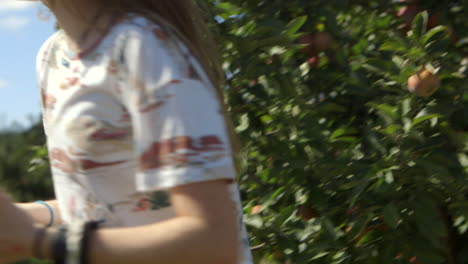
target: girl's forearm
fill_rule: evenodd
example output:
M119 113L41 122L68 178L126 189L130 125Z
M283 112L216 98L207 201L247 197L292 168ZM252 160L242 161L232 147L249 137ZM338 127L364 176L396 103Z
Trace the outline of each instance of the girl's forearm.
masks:
M222 230L215 225L208 225L200 220L188 217L180 217L172 220L145 226L122 228L105 228L99 229L90 237L89 252L89 264L105 264L109 263L118 264L185 264L189 263L218 264L236 264L240 262L237 258L239 239L235 230ZM48 259L52 259L52 248L53 240L57 232L56 229L49 229L45 242L45 253Z
M47 207L42 204L36 203L16 203L15 205L21 209L27 212L33 219L35 223L44 225L48 225L51 219L51 215ZM57 200L44 201L51 206L54 212L54 225L58 225L62 224L62 220L59 213L58 204Z

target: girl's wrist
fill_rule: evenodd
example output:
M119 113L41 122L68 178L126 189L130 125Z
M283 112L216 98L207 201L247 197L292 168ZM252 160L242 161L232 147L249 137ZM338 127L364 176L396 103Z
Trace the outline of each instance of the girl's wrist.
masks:
M46 227L40 224L34 224L34 234L29 246L30 250L29 249L30 255L26 258L33 258L45 260L53 260L53 248L54 242L58 234L58 229L51 227Z
M47 207L42 204L37 203L33 202L28 202L30 203L15 203L16 206L27 213L34 221L37 224L42 225L46 225L50 224L51 220L51 214ZM56 214L54 221L54 225L57 225L61 223L59 218L58 220L57 215Z
M36 204L40 204L46 207L48 210L50 214L50 219L47 225L47 227L50 227L54 225L55 219L55 214L53 208L47 203L41 200L40 200L33 202Z
M61 225L59 228L49 227L39 224L34 225L32 237L25 246L27 254L25 254L24 258L32 258L44 260L52 260L59 264L75 262L76 263L89 263L90 253L90 247L89 245L96 230L103 221L97 221L79 222L77 221L70 225Z

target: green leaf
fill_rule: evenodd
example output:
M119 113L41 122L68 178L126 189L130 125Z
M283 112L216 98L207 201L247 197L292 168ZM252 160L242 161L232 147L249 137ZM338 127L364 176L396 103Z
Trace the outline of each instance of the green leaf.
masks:
M427 115L418 117L414 119L413 120L411 124L411 128L413 128L417 125L427 120L434 118L439 118L443 117L442 115L438 114L429 114Z
M327 256L330 252L328 252L324 251L326 252L321 252L319 253L313 257L309 259L310 261L319 259L325 257L323 256Z
M240 121L240 125L235 128L235 131L238 132L242 132L248 129L249 127L249 119L247 114L245 114L241 116Z
M425 238L432 243L432 246L436 247L440 246L440 242L441 237L447 235L446 227L438 209L440 202L436 200L431 196L424 192L420 192L415 194L415 199L410 203L414 209L414 213L411 217L415 224L419 234ZM431 230L431 232L427 232L427 230Z
M379 49L379 50L384 51L404 52L407 51L407 48L405 44L399 41L389 41L382 44L382 45Z
M348 234L348 235L351 239L355 239L365 228L369 222L374 216L374 214L372 213L365 213L361 215L353 222L351 231Z
M441 32L437 34L435 34L432 38L427 40L427 42L424 46L425 51L429 54L436 56L436 53L445 53L450 45L450 42L448 30L444 32Z
M331 134L330 139L332 140L336 138L345 134L346 134L346 129L342 128L340 128L336 130Z
M425 34L424 35L421 40L422 44L426 45L427 44L435 41L439 41L447 38L448 36L448 30L446 26L436 26L430 30Z
M239 13L239 8L230 3L226 2L221 3L217 4L216 8L221 9L217 11L220 13L219 14L223 19L227 19L230 17Z
M420 39L426 31L427 27L428 17L428 13L427 11L423 11L417 15L413 21L412 26L413 35L416 39Z
M261 217L257 215L252 216L250 215L244 215L244 221L246 224L247 225L258 229L262 228L263 224L263 222L262 217Z
M326 112L347 112L348 110L347 108L341 105L334 103L326 103L321 107L321 111Z
M395 106L392 106L388 104L377 104L370 102L372 103L368 103L368 105L372 106L377 110L378 110L379 115L385 120L388 125L392 124L398 117L397 110L399 109Z
M430 160L418 159L420 160L416 160L416 164L421 167L425 170L427 175L430 176L437 176L443 178L445 178L450 177L451 173L450 172L445 165L439 164L438 163L431 160Z
M391 73L395 74L399 72L399 68L390 60L386 60L374 58L370 59L369 59L364 63L362 67L370 71L380 75L385 75Z
M223 3L219 3L215 6L218 8L223 10L224 11L231 11L239 9L231 3L227 2L221 2Z
M397 208L394 203L391 203L384 207L383 211L383 215L385 223L386 223L394 229L397 227L400 219L400 215Z
M290 37L291 37L297 33L300 28L304 25L308 18L307 16L302 16L295 18L288 23L286 27L285 33Z
M336 140L336 139L344 136L345 135L351 135L357 132L355 129L344 128L340 128L336 130L330 135L330 140L332 141ZM348 139L350 139L349 137Z
M418 242L413 244L415 248L414 252L417 259L420 263L435 264L440 264L445 263L446 260L442 252L431 246L427 244L427 242L421 239ZM428 228L426 231L427 233L429 229L429 227L425 227Z
M399 130L403 128L401 126L396 124L391 124L393 125L387 126L386 128L379 130L382 132L388 135L392 135Z
M334 240L337 240L338 236L337 235L337 231L336 233L335 227L331 221L327 218L326 217L322 217L321 222L322 222L322 226L327 234Z
M402 103L401 105L402 117L406 117L409 112L410 112L411 108L411 98L405 98Z
M290 40L282 35L278 35L276 36L270 37L262 39L258 41L258 48L263 48L277 46L286 46L290 44Z

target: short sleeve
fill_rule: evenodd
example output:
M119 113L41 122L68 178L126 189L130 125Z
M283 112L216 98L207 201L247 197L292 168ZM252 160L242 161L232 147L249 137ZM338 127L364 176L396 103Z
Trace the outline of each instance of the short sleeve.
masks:
M203 81L187 69L201 69L200 65L190 65L193 58L183 54L175 49L162 32L153 30L149 34L142 31L133 32L128 38L123 52L124 60L127 70L126 85L123 95L123 102L129 112L132 121L135 152L138 163L136 175L136 185L137 191L144 192L169 188L184 184L221 179L233 180L235 176L235 169L225 121L220 103L217 99L214 89L209 83Z
M36 56L36 76L39 83L41 82L43 75L42 73L44 68L44 61L46 58L46 57L50 43L52 40L52 38L49 38L44 42L38 51L38 52Z
M44 111L47 98L46 89L46 85L47 85L44 81L46 80L49 66L48 64L50 57L51 47L57 37L58 33L56 33L50 37L43 44L40 48L37 54L36 59L36 77L38 85L39 91L40 99L42 114L42 120L45 134L47 135L47 127L44 122L45 118L45 112Z

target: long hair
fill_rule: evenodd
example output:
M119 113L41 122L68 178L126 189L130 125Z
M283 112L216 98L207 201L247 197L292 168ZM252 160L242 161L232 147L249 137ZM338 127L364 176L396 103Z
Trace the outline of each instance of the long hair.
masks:
M233 159L238 174L240 171L239 165L240 145L240 141L235 133L233 123L228 111L227 106L224 101L223 90L225 83L225 76L222 68L221 57L217 47L216 43L202 14L201 9L193 0L99 0L100 4L104 7L106 12L112 12L117 15L122 15L128 13L136 13L158 23L166 23L190 49L192 53L198 60L216 89L217 97L222 107L231 146L233 153ZM72 11L79 12L75 3L76 0L68 0L65 6Z

